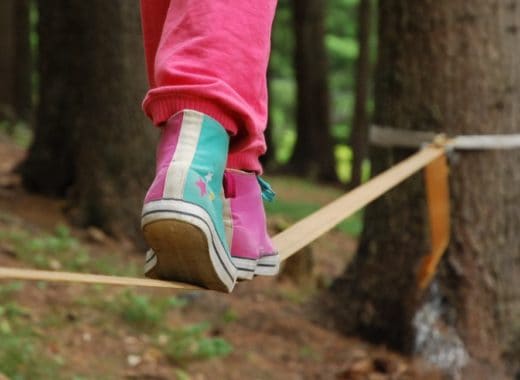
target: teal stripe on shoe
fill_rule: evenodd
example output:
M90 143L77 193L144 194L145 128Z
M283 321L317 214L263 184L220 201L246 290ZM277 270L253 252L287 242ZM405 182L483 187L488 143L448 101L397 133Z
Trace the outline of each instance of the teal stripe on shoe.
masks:
M224 169L227 161L227 155L229 143L229 138L227 133L223 127L215 120L208 116L204 115L202 126L195 155L194 155L184 188L183 199L201 205L204 209L208 211L213 222L219 238L229 255L229 246L227 242L223 220L222 186Z

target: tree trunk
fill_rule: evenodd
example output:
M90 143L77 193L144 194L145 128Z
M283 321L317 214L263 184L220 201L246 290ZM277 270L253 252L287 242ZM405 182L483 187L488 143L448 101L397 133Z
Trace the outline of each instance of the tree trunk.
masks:
M15 26L14 17L15 0L5 0L0 3L0 53L0 84L0 118L4 120L14 119L14 111L13 107L14 101L13 97L14 89L14 82L13 78L15 57Z
M15 59L16 69L14 73L16 84L14 106L18 118L27 121L31 120L33 106L32 105L32 88L33 60L31 51L30 36L31 31L30 16L30 10L31 0L16 0L15 14L16 24L16 55Z
M139 229L139 217L145 192L152 179L155 153L155 130L148 125L140 106L146 87L146 82L138 0L117 0L95 0L87 3L91 17L86 34L86 77L88 81L83 82L84 103L78 115L78 131L79 143L77 150L75 194L74 199L77 203L82 223L100 226L118 235L135 235Z
M520 7L510 0L444 0L432 2L414 2L402 0L380 1L380 52L376 89L376 123L408 129L444 132L450 134L520 133L520 78L519 45ZM450 353L457 349L458 360L438 363L454 373L460 373L464 379L505 379L504 366L512 374L520 370L520 276L520 193L519 150L507 151L477 151L458 154L451 171L452 211L452 241L429 297L435 299L439 318L430 329L437 329L430 343L442 336L438 349ZM365 227L356 259L332 288L333 295L345 306L338 314L339 325L345 332L356 332L372 341L385 343L405 351L420 350L413 322L419 308L424 312L425 300L416 289L416 270L428 247L423 185L420 176L415 176L367 209ZM374 173L380 172L394 164L411 152L401 149L374 149L371 153Z
M97 225L115 234L134 235L137 230L139 212L144 193L153 173L153 129L147 126L139 106L145 91L144 65L139 18L139 5L137 0L92 1L72 0L40 0L40 102L35 139L23 168L24 183L29 189L45 194L67 196L71 201L75 219L83 225Z
M350 144L353 155L351 179L349 185L350 188L354 188L360 185L362 180L362 166L367 154L368 136L369 125L368 124L367 103L370 84L370 71L371 67L370 56L370 35L372 15L371 6L371 0L360 0L358 7L358 36L359 54L356 64L356 76L355 101L354 114L350 139Z
M3 0L0 4L0 112L0 118L14 123L16 120L21 119L27 120L29 118L31 106L31 94L30 85L31 73L29 35L29 5L28 0Z
M38 50L39 99L36 115L33 142L29 150L27 158L21 167L22 179L26 188L45 195L64 196L75 181L75 165L77 142L77 130L79 112L84 106L83 88L84 82L89 80L85 74L85 68L89 63L84 58L86 42L85 30L88 23L88 13L83 0L39 0L37 4L39 17L38 30L39 39Z
M292 0L295 31L295 66L297 85L297 138L294 150L288 166L296 173L327 181L336 181L334 150L333 141L330 134L329 91L327 76L328 71L327 56L324 41L325 34L324 27L327 0Z

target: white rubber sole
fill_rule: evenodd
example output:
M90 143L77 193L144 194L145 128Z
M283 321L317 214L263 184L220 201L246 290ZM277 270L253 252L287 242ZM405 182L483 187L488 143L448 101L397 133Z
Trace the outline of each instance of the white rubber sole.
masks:
M259 260L242 258L232 256L232 260L237 269L237 276L239 280L250 280L254 277L258 261Z
M278 253L274 255L268 255L260 257L257 264L255 271L255 275L272 276L277 276L280 270L280 257Z
M145 204L143 208L141 224L145 238L151 249L147 254L145 266L145 276L165 280L186 282L214 290L226 292L231 292L235 285L237 278L237 270L217 233L210 216L203 208L195 204L176 199L163 199Z
M232 256L232 260L237 270L237 280L252 280L255 275L270 276L275 276L279 274L280 266L280 260L279 255L274 255L270 256L265 256L259 260L238 258ZM157 264L157 257L154 251L151 249L146 253L145 266L145 274L151 270Z

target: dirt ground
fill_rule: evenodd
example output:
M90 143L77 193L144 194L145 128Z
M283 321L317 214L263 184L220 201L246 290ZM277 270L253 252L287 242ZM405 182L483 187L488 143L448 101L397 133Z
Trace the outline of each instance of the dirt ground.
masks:
M374 347L352 337L346 337L328 329L313 317L310 307L322 288L341 272L355 250L356 242L343 233L334 231L316 242L312 247L315 261L314 275L308 284L297 286L288 280L258 278L253 281L240 283L230 296L209 291L175 294L170 291L131 289L132 293L163 299L176 295L186 306L167 312L161 326L178 327L200 323L210 326L208 336L222 338L234 348L226 357L208 357L179 361L166 354L166 340L160 329L146 329L122 322L109 305L126 290L119 288L98 287L74 284L25 283L13 298L24 311L19 323L31 326L39 343L35 356L45 355L59 359L55 373L66 379L281 379L336 379L341 380L438 379L436 373L420 361L401 356L382 347ZM0 231L14 229L36 235L50 233L59 225L67 225L63 211L67 204L63 200L46 198L27 193L21 188L18 176L11 172L25 152L0 135ZM143 255L126 242L117 241L94 230L77 229L69 226L72 234L95 260L109 255L122 265L141 266ZM8 242L0 240L0 266L14 267L30 265L16 254ZM0 361L0 380L6 367ZM9 284L0 278L0 286Z

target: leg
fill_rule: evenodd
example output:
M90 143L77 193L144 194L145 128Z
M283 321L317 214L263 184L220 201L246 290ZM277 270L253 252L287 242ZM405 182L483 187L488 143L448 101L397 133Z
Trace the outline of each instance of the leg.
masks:
M147 65L153 69L152 86L144 101L144 109L156 125L164 124L173 114L183 109L193 109L210 116L220 122L232 137L230 147L228 167L259 172L261 168L258 158L266 149L263 134L267 119L267 96L266 73L270 47L270 33L276 5L276 0L171 0L167 12L153 63ZM142 0L143 11L156 0Z
M266 70L269 51L270 31L275 5L275 0L265 2L220 0L171 0L168 5L162 0L158 9L154 0L142 0L143 20L150 88L143 104L145 111L161 129L162 137L159 145L156 177L146 197L143 209L143 230L147 241L156 253L149 254L146 269L148 276L190 282L213 289L231 291L236 277L236 266L233 262L233 243L242 235L240 247L249 245L257 258L265 240L265 217L261 200L255 214L263 217L259 232L237 227L233 238L225 232L223 216L229 205L238 202L223 200L222 185L225 164L232 168L261 172L258 156L266 150L263 136L267 115ZM243 212L232 206L233 220Z
M156 87L154 76L155 68L155 62L157 51L160 41L168 9L170 4L170 0L141 0L141 15L143 39L147 69L148 81L151 88Z

